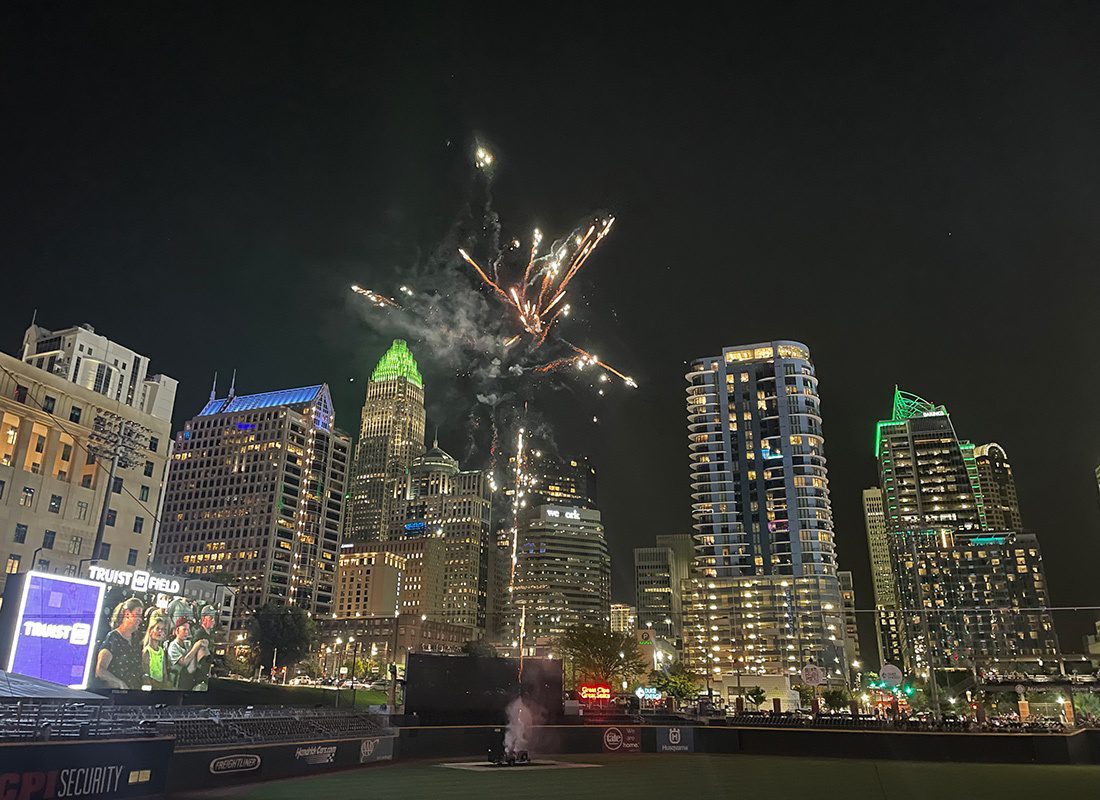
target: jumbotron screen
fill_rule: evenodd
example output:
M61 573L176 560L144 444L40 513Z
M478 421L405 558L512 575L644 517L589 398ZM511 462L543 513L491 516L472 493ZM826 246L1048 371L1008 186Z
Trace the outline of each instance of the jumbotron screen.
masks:
M202 691L207 689L213 657L224 633L218 627L219 614L214 606L181 595L180 580L139 571L129 572L92 566L92 580L34 572L9 577L0 627L7 649L7 670L74 688L99 690Z
M178 581L164 582L158 586L146 586L145 591L138 591L132 586L109 586L105 594L89 685L93 689L203 691L207 689L216 641L222 635L217 626L218 612L212 605L179 595Z

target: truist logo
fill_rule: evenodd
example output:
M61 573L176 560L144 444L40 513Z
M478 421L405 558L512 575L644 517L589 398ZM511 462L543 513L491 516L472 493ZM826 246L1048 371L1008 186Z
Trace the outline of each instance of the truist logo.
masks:
M91 626L85 623L59 624L27 620L23 622L23 633L26 637L63 640L67 640L71 645L81 646L89 644L91 636Z

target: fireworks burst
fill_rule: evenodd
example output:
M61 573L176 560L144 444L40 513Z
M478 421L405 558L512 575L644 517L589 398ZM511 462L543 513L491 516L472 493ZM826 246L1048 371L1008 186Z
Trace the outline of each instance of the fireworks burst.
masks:
M400 309L401 305L395 300L369 289L364 288L357 285L351 285L351 291L366 298L378 308L385 308ZM406 288L402 286L402 291Z
M533 233L531 245L521 279L504 286L499 273L500 257L492 262L493 278L465 249L459 248L458 253L476 272L484 285L492 289L494 294L513 314L522 331L505 339L504 347L512 347L527 334L534 350L543 345L558 319L569 314L570 304L564 303L569 285L610 230L616 218L609 217L590 224L585 232L576 231L563 242L556 243L545 253L539 253L543 235L537 228ZM634 380L587 351L562 338L561 342L575 352L573 357L556 359L535 369L539 372L547 372L571 365L581 369L590 366L597 366L622 379L627 386L637 387ZM512 250L520 246L519 241L512 241Z

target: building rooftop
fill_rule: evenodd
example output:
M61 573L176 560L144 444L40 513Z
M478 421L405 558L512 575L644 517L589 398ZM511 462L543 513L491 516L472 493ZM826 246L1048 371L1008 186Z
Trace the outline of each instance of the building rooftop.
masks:
M226 398L210 400L197 416L206 416L226 413L243 412L276 407L287 407L300 411L308 407L314 407L314 427L331 431L334 419L334 411L330 393L327 384L320 384L311 386L238 396L232 394Z
M395 339L387 351L378 362L371 376L371 381L383 381L404 378L414 385L423 388L423 381L416 362L405 340Z

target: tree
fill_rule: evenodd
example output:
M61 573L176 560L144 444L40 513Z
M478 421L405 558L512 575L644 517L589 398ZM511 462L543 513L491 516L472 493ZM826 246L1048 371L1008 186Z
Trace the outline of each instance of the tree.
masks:
M284 606L269 602L255 612L249 622L251 637L259 653L259 665L264 668L271 667L273 656L278 660L275 666L292 666L309 654L314 638L314 623L301 607L290 605Z
M227 650L225 658L225 667L231 673L244 677L251 677L255 676L257 665L255 661L255 650L250 648L246 650L242 649L235 654L232 648Z
M844 709L849 704L849 697L846 691L840 688L830 688L823 691L822 698L826 707L833 711L838 711Z
M633 681L635 677L644 673L646 664L641 658L637 643L632 635L613 633L605 629L577 625L567 629L557 642L557 648L570 663L577 676L584 680L598 681L614 685L621 681Z
M461 651L464 655L478 657L496 657L497 653L495 648L485 640L481 639L469 640L462 645Z
M754 686L745 691L743 696L753 707L758 709L764 702L766 699L766 692L763 688Z
M693 699L698 695L700 684L698 676L688 670L682 662L675 662L666 671L656 670L650 674L649 683L665 695L681 700Z

